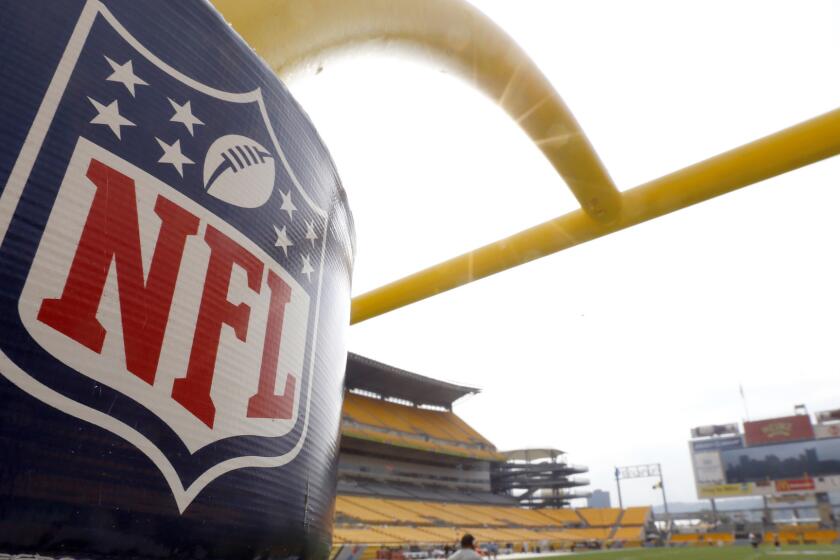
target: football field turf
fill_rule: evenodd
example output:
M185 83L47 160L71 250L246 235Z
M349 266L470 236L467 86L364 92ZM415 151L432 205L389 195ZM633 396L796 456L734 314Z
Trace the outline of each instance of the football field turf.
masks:
M704 547L669 548L635 549L625 549L579 553L573 557L586 557L586 560L766 560L840 560L840 545L786 546L777 551L771 546L763 546L756 550L748 546ZM570 555L552 557L545 557L545 560L552 558L570 560Z

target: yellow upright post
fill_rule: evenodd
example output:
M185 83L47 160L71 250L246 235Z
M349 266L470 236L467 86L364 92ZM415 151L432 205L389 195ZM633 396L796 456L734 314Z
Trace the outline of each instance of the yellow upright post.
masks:
M356 297L353 301L351 323L356 323L467 283L697 203L838 154L840 150L840 109L838 109L644 184L623 193L622 211L618 219L608 224L596 222L579 209L479 248Z

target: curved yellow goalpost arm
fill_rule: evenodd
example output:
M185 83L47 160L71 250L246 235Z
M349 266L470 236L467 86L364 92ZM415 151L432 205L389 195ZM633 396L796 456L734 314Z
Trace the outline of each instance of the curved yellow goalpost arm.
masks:
M283 76L331 51L374 41L411 45L449 64L495 100L524 128L565 180L581 204L582 208L416 273L354 298L351 319L354 324L487 276L806 165L840 153L840 109L815 118L619 194L576 121L541 72L502 30L462 0L213 0L215 4L237 31Z
M359 322L467 283L631 226L760 181L813 163L840 153L840 108L820 116L647 183L623 193L622 213L619 219L609 224L599 223L577 210L454 258L354 298L350 323Z
M500 104L527 133L563 178L586 212L598 221L609 222L618 215L621 198L602 163L571 113L543 74L514 41L488 18L463 0L212 0L220 12L279 75L286 76L302 66L316 62L333 51L378 42L390 45L404 45L444 63Z

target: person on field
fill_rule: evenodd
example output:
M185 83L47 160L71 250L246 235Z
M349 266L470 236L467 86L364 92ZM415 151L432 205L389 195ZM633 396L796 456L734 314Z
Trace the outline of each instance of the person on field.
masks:
M481 556L475 551L475 538L470 534L465 534L461 539L461 549L450 556L450 560L481 560Z
M758 549L760 541L758 535L754 533L750 533L749 535L749 539L751 546L752 544L753 549Z

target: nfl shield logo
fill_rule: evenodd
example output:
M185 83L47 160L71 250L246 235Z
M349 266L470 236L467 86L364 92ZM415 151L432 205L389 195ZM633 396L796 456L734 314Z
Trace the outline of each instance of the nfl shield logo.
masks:
M319 321L331 215L328 207L291 165L277 123L271 123L262 91L231 92L209 87L182 73L132 35L108 9L93 0L82 11L0 198L0 267L3 271L3 336L0 340L0 373L14 385L45 404L118 435L146 455L165 478L180 513L216 478L237 469L286 466L307 443Z

